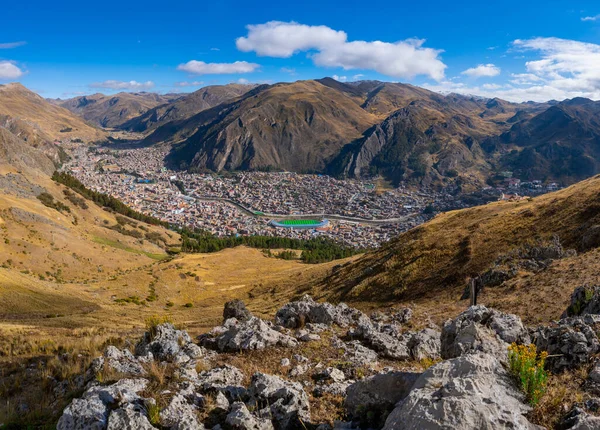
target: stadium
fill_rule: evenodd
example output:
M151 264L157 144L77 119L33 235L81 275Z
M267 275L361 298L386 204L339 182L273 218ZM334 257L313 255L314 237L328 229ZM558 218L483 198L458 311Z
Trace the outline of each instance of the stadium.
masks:
M270 224L276 227L292 229L317 229L326 227L329 225L329 221L326 219L321 220L305 219L292 219L288 220L271 220Z

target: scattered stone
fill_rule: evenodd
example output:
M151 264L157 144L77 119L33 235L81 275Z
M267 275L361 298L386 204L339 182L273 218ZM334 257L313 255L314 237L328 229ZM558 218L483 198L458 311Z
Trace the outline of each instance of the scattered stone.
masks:
M142 365L133 355L130 351L126 349L120 350L114 346L108 346L103 355L103 365L108 366L119 373L140 376L146 374L146 372Z
M247 322L241 322L233 318L227 320L223 326L215 328L207 335L202 335L199 341L205 346L223 351L258 350L275 346L290 347L294 347L298 345L297 340L292 337L274 330L268 323L256 317L252 317Z
M234 318L241 322L245 322L249 320L253 317L252 313L247 309L243 301L235 299L226 303L225 302L223 313L223 322L231 318Z
M409 322L412 318L413 312L411 308L406 307L392 315L392 321L396 322L400 324L405 324Z
M317 381L325 381L342 382L346 379L344 373L340 370L336 368L332 367L328 367L328 368L315 372L312 376L313 379Z
M231 410L226 419L226 423L234 429L237 430L273 430L273 425L271 421L267 419L259 418L250 413L250 412L244 403L241 402L237 402L232 405Z
M441 332L428 328L413 334L408 343L408 347L411 357L415 360L420 361L424 359L429 359L434 360L440 358L441 342Z
M379 374L360 380L349 386L346 392L345 406L349 415L355 419L364 420L369 413L371 421L379 421L382 423L397 403L407 396L415 382L421 374L419 373L394 371L387 373Z
M347 389L352 383L351 381L344 381L342 382L336 382L329 384L320 384L316 386L313 390L313 396L318 397L322 397L325 393L337 396L345 396Z
M120 408L111 412L108 421L107 430L148 430L155 429L143 412L141 408Z
M288 328L302 328L306 323L319 324L330 326L334 324L344 327L357 322L361 319L368 319L363 313L342 303L336 306L329 303L316 303L310 296L305 295L301 300L289 303L283 306L276 314L275 319L275 324Z
M249 389L250 399L249 405L255 405L259 411L259 416L270 416L278 429L296 428L301 428L303 422L310 422L311 418L310 413L310 407L307 395L299 383L284 380L276 376L259 373L253 375Z
M177 394L171 400L168 406L160 412L161 422L164 426L179 430L204 429L204 426L199 422L196 414L197 410L195 407L187 402L184 396Z
M600 429L600 417L594 416L585 411L582 407L575 406L563 419L556 428L559 430L593 430Z
M215 398L215 409L220 409L224 411L228 411L230 406L230 403L226 396L221 392L218 392Z
M600 322L598 317L594 315L586 315L582 317L565 318L559 321L556 327L541 327L532 333L533 340L538 350L547 351L549 355L546 361L548 368L554 372L558 373L566 369L571 369L579 367L584 364L588 364L593 355L600 351L600 343L593 327Z
M310 368L308 364L299 364L295 366L290 370L289 375L292 377L297 377L306 374L309 370Z
M295 337L300 341L304 342L317 341L321 339L319 335L315 333L311 333L311 332L305 329L300 329L295 332Z
M358 366L372 366L376 365L378 358L378 354L371 349L364 346L358 341L343 342L338 338L333 338L332 341L335 347L339 348L344 350L344 355L347 360Z
M571 296L569 307L565 311L561 317L564 318L589 314L600 314L600 286L580 286L574 290Z
M541 427L531 424L524 416L531 408L524 403L524 395L516 387L513 380L499 361L491 355L482 353L473 353L444 361L428 369L418 378L405 398L399 403L386 420L384 430L401 429L417 429L442 428L463 430L484 428L490 430L511 428L518 429L541 429Z
M148 381L144 379L123 379L109 386L94 385L85 392L81 398L76 398L64 409L63 414L59 420L57 426L57 430L94 429L104 429L108 424L108 416L111 409L123 405L141 400L137 393L145 389Z
M206 371L201 372L198 376L196 384L203 392L208 393L217 391L223 393L231 400L237 400L246 396L246 389L242 385L244 376L240 370L233 366L227 365L223 365Z
M507 354L507 344L512 342L525 343L530 343L530 338L519 317L511 314L506 314L480 305L470 307L453 320L448 320L443 327L441 337L441 357L445 359L457 357L466 353L479 352L491 353L505 361Z
M281 359L280 364L283 367L288 367L292 364L291 363L290 359L286 358L282 358L284 359Z
M156 359L162 361L173 361L177 363L185 362L202 355L202 351L198 346L194 344L186 331L182 330L177 330L171 323L165 323L155 327L153 332L146 332L143 338L136 346L136 355L150 359Z
M409 350L407 345L409 339L400 334L394 326L388 325L381 326L380 324L368 321L360 324L354 329L348 331L349 336L359 340L368 347L374 350L383 357L398 360L406 360L410 358Z

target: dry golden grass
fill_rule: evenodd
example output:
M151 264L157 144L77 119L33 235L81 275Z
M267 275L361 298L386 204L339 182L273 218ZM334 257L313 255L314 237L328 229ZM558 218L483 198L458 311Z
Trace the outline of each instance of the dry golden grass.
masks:
M441 293L454 289L459 290L465 286L467 279L488 269L499 255L540 238L545 239L557 233L565 246L581 249L581 237L590 226L599 222L600 207L597 202L600 195L600 177L594 177L561 191L539 197L530 201L509 203L499 202L464 210L450 212L439 215L431 221L406 233L380 249L361 258L357 263L344 268L326 279L314 288L314 292L324 292L326 296L336 300L371 302L422 300L438 300Z
M37 127L31 127L29 131L33 133L37 130L52 139L79 138L86 142L99 140L105 138L105 132L85 122L80 118L66 109L50 103L18 83L0 86L0 115L7 115L21 120L28 123L33 123ZM68 129L72 131L59 131Z

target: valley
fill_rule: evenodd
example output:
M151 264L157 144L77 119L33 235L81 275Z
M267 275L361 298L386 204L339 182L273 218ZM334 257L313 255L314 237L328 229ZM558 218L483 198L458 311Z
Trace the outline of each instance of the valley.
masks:
M97 356L111 363L112 346L136 353L135 359L118 358L150 372L154 388L179 390L181 369L200 375L231 364L243 370L246 386L255 372L272 373L307 386L313 422L333 423L332 409L339 420L358 419L359 411L343 409L345 391L320 392L348 386L323 383L280 364L292 344L312 363L321 362L362 382L390 368L418 374L465 358L440 355L440 328L446 334L450 323L485 313L520 327L548 326L560 318L578 290L598 284L600 178L586 161L593 153L591 126L576 136L586 140L581 151L561 153L569 175L556 166L554 137L537 147L536 128L524 122L552 108L544 104L518 105L501 101L436 94L414 87L376 82L344 84L323 80L292 84L207 88L187 102L185 96L118 95L118 102L97 95L71 102L45 101L17 85L3 89L20 103L18 120L8 116L0 129L0 361L0 397L11 400L0 405L0 421L16 425L56 423L68 404L86 388L79 382L105 387L123 380L106 365L88 378ZM148 330L177 330L195 338L185 348L214 348L216 355L203 349L203 358L180 363L147 370L132 342ZM564 413L551 408L556 399L573 406L573 395L586 399L585 384L572 382L572 394L554 395L526 415L532 422L555 425ZM271 121L301 130L279 154L267 148L263 126ZM313 321L285 328L269 321L291 307L318 307ZM234 323L223 318L223 303L241 299L254 317ZM312 126L326 124L326 139L337 138L315 165L310 142L325 143ZM576 123L596 102L559 103ZM315 317L332 310L353 321L322 328ZM309 111L311 102L320 108L297 123L288 113L300 105ZM468 308L468 284L478 285L480 308ZM237 159L240 127L261 145L242 143L243 153ZM535 169L524 169L523 153L537 150ZM486 325L480 333L483 349L497 341ZM66 121L74 127L47 127L48 121ZM172 393L156 399L165 411ZM369 357L370 365L354 361L361 353ZM109 129L82 122L75 114L88 119ZM456 124L458 111L471 113ZM222 136L236 136L233 147ZM343 129L344 121L354 121L351 129ZM561 149L575 143L560 140ZM173 163L184 153L185 164ZM337 119L327 123L332 108ZM549 383L561 384L558 373ZM226 340L235 346L217 346Z

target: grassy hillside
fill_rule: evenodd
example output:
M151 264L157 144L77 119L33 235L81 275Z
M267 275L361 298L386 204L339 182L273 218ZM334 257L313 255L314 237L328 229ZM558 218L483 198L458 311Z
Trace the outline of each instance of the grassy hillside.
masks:
M18 83L0 85L0 119L3 123L7 121L1 117L7 117L20 121L23 135L31 137L40 134L44 138L48 137L53 140L80 139L85 142L101 140L106 136L104 132L87 123L76 115L64 108L53 104Z
M441 214L429 222L405 233L376 251L367 254L353 263L338 269L312 290L320 295L335 299L379 305L386 303L417 301L438 315L450 312L439 304L462 307L467 304L458 301L470 277L479 275L491 268L498 257L527 245L558 235L564 247L578 250L579 255L553 262L549 269L536 273L524 270L503 285L484 289L482 301L494 302L512 312L517 301L522 304L518 308L526 319L532 308L543 306L536 318L557 318L564 309L568 296L575 286L593 280L599 269L597 248L600 242L600 175L557 192L519 202L495 202L484 206ZM573 275L574 266L580 269Z

